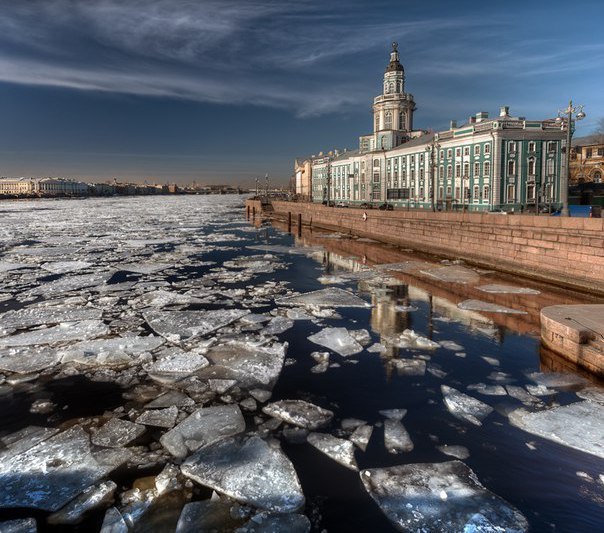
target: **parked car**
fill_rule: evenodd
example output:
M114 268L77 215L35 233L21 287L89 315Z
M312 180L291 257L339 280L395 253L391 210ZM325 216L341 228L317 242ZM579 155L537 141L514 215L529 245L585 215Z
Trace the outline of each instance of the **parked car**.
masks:
M500 209L495 208L497 209L492 209L487 212L489 214L493 214L506 215L508 214L506 210Z
M372 203L362 202L359 207L365 209L373 209L374 207Z
M350 206L346 203L341 201L336 203L336 207L342 208L346 208Z
M387 203L380 204L378 208L381 210L393 210L394 208L395 207L391 204Z

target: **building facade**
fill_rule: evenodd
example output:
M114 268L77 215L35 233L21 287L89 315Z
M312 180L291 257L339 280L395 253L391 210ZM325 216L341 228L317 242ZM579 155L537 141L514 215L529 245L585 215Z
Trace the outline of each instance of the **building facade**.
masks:
M510 116L509 107L502 107L498 117L490 118L486 112L479 112L459 127L453 120L448 130L434 133L413 129L413 114L416 108L413 96L405 92L405 79L396 44L394 43L383 81L383 93L375 98L373 108L374 132L359 138L359 149L312 159L312 201L323 202L327 199L352 204L386 202L409 208L416 208L519 211L536 209L545 204L556 208L560 202L560 181L566 132L564 123L556 123L554 119L536 120Z
M571 185L578 185L584 183L604 183L604 134L600 134L581 138L573 139L573 147L571 152L570 175L570 181Z
M52 178L0 178L0 195L5 196L86 196L89 192L89 185L82 182L60 178Z

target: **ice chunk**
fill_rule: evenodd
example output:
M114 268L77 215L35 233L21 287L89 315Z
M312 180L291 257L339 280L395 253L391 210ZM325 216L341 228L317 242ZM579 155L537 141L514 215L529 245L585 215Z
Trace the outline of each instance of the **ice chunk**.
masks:
M542 411L534 412L529 412L524 409L515 410L509 414L510 423L530 433L572 448L604 458L604 404L588 401L583 401L572 404L556 407Z
M402 531L440 531L463 532L466 525L474 520L478 512L495 527L483 531L495 531L520 533L528 530L528 522L522 514L504 500L489 491L481 485L473 471L459 460L441 463L412 464L361 471L361 478L367 491L397 528Z
M136 419L136 423L145 425L166 428L171 428L174 426L178 413L178 409L175 405L167 408L150 410L144 412Z
M358 469L354 455L354 447L353 443L347 440L341 439L325 433L310 433L307 437L307 441L313 446L326 455L347 468L357 471Z
M195 405L194 399L179 391L173 390L165 393L145 405L145 408L150 409L160 409L172 406L181 407L186 407Z
M234 530L241 522L233 518L230 511L232 504L227 500L224 501L218 500L209 500L197 501L186 504L183 508L176 527L176 533L190 533L230 531Z
M426 363L424 360L416 359L392 359L391 361L393 366L397 369L397 374L403 376L421 376L425 375L426 367Z
M44 263L40 267L49 272L57 274L61 274L85 269L93 265L91 263L84 261L79 261L63 261Z
M366 347L367 352L374 353L384 353L388 350L387 349L383 344L379 343L375 343L367 348Z
M330 422L333 417L333 412L302 400L282 400L268 404L263 408L263 412L268 415L288 423L304 428L315 430L325 426Z
M93 308L49 307L29 307L13 311L9 311L1 315L2 321L2 328L11 329L22 329L40 325L50 325L86 320L100 320L102 317L102 310Z
M444 348L448 350L455 351L460 351L464 350L464 347L453 341L449 340L442 340L437 343Z
M279 533L283 532L292 533L308 533L312 527L309 519L305 515L292 513L288 514L274 515L270 515L266 513L260 513L254 517L242 527L236 530L235 533Z
M24 519L17 519L8 521L0 522L0 533L37 533L37 526L35 518L26 518Z
M355 429L350 438L348 439L363 451L366 451L367 447L372 435L373 427L369 425L362 425Z
M196 372L208 366L209 362L203 354L195 350L188 352L179 349L175 349L166 357L160 359L145 369L151 374L177 374L188 375Z
M239 319L250 312L249 310L228 309L222 310L178 311L149 311L143 314L146 321L155 332L171 342L178 343L190 341L198 337L206 335Z
M240 502L258 508L280 513L293 512L304 505L304 497L300 484L292 464L279 448L270 446L260 438L254 436L249 438L231 438L203 448L185 461L181 468L184 475L203 485L207 486Z
M26 263L11 262L5 261L0 261L0 273L8 272L25 268L31 268L33 265Z
M161 337L151 336L131 336L127 337L118 337L107 339L101 339L81 342L59 350L62 362L74 362L85 365L94 365L129 364L133 362L133 358L141 354L154 350L166 342Z
M98 446L116 448L123 447L128 445L142 435L145 431L145 427L141 425L117 418L112 418L99 429L91 438L92 443Z
M489 385L482 383L467 385L467 390L474 390L480 393L485 395L500 396L506 396L507 394L505 388L501 385Z
M328 348L343 356L349 356L361 352L363 348L349 333L346 328L326 328L321 331L308 337L308 340L314 343Z
M0 493L0 508L23 507L54 511L58 510L88 487L128 460L131 456L130 452L124 449L91 451L89 435L80 427L76 426L44 441L23 453L0 463L0 485L4 488Z
M0 462L5 461L10 458L26 451L43 441L48 439L60 431L60 429L35 426L28 426L15 432L0 438L0 442L2 446L0 449Z
M223 394L238 383L237 380L229 379L209 379L208 382L210 389L211 390L219 394Z
M446 455L454 457L460 460L466 460L470 455L469 451L466 447L459 445L444 445L436 447L442 453Z
M264 328L260 333L263 335L278 335L284 332L293 327L294 323L291 319L284 317L277 316L272 318L268 324Z
M481 356L482 359L486 362L492 366L499 366L500 363L498 359L492 357L486 356Z
M467 421L478 426L482 426L482 420L492 412L493 408L486 404L470 396L464 394L455 389L441 384L441 390L443 394L445 404L452 415L461 420Z
M590 384L588 380L576 374L568 373L549 372L547 373L535 372L527 375L527 377L536 383L549 388L564 389L571 389L584 387L585 385Z
M26 292L27 296L42 296L47 297L91 287L102 286L112 277L113 272L97 272L99 273L85 274L81 275L64 277L45 283Z
M128 533L129 529L123 517L116 507L112 507L107 510L101 528L100 533Z
M328 288L293 296L283 298L279 298L275 301L277 305L292 306L308 306L331 307L372 307L369 303L350 292L336 287Z
M0 338L0 346L20 346L48 344L95 338L108 333L109 329L101 320L85 320L77 322L68 322L52 327L25 332L7 337Z
M183 458L199 448L244 431L246 426L238 405L226 405L224 406L207 407L198 409L172 429L163 435L160 439L161 444L174 456L178 458Z
M470 284L476 283L480 280L480 276L475 271L465 267L457 265L448 265L432 268L428 268L421 270L422 273L441 281L453 283Z
M5 349L0 349L0 370L22 374L26 374L38 372L53 366L61 360L57 350L46 347L35 347L29 346L27 347L16 347Z
M388 343L400 348L409 349L426 349L431 350L441 348L440 344L429 339L421 335L410 329L405 329L402 333L389 336L386 339Z
M287 343L275 343L261 345L249 342L231 341L208 349L206 356L213 365L209 370L223 369L227 372L223 377L229 379L235 379L244 386L249 387L274 385L282 370L288 345Z
M412 441L408 433L402 423L398 420L386 419L384 423L384 444L389 453L393 454L403 452L409 452L413 450L414 446Z
M360 345L364 347L368 345L371 341L371 336L369 332L365 329L358 330L350 330L349 333Z
M476 288L484 292L490 293L501 294L525 294L536 295L540 294L540 291L534 289L498 284L487 284Z
M604 404L604 388L595 386L587 387L577 392L577 394L580 398ZM542 392L540 388L538 392L530 388L531 386L527 384L527 388L531 394L542 395L546 395L551 394L556 392L554 391L550 391L546 389L547 392Z
M399 408L391 409L379 410L379 414L390 420L397 420L399 421L403 419L407 413L407 409Z
M343 430L347 431L356 429L356 428L366 424L366 421L354 418L346 418L341 421L341 426Z
M135 264L136 263L118 265L115 267L119 270L136 273L145 274L152 274L164 270L173 266L172 264L165 263L146 262Z
M529 394L524 388L517 386L510 385L506 385L506 389L509 396L514 398L520 401L524 404L529 406L542 405L542 402L538 399Z
M114 493L118 486L112 481L106 481L96 485L90 486L74 499L61 509L47 518L47 522L52 525L67 524L72 525L80 523L84 519L84 515L89 511L112 501Z
M518 314L527 314L525 311L511 308L489 302L480 301L480 300L469 299L458 303L458 308L465 310L486 312L495 313Z

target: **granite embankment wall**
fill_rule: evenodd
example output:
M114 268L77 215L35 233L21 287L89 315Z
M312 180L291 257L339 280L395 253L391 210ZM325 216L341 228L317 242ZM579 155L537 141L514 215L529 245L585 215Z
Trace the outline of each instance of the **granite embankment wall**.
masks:
M353 234L449 258L460 258L474 264L508 273L518 274L566 287L579 289L604 296L604 219L469 213L436 213L421 211L384 211L353 208L331 208L316 204L275 201L263 211L259 201L247 200L248 216L264 214L288 221L291 212L291 225L295 227L301 214L302 224ZM368 217L363 220L364 212Z

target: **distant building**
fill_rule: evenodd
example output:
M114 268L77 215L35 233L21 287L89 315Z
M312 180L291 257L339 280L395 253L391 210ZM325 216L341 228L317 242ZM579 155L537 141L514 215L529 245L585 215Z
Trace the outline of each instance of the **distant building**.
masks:
M295 194L301 199L307 201L311 201L312 171L312 158L299 158L294 161L294 166Z
M573 147L571 152L570 175L570 184L575 185L592 182L597 184L604 183L604 134L597 134L572 140Z
M61 178L44 177L46 178L0 178L0 195L9 196L42 196L46 197L59 196L85 196L89 194L89 185L83 182Z
M537 204L559 205L560 200L560 179L564 148L565 130L552 119L534 120L511 116L508 107L502 107L498 117L489 118L487 112L479 112L460 127L452 120L449 130L433 133L413 129L413 114L416 108L413 96L405 92L405 72L400 62L397 46L395 42L383 79L383 93L374 99L373 108L374 132L359 138L359 150L340 153L334 152L311 159L312 202L323 202L327 199L349 203L384 202L416 208L430 208L433 204L440 209L490 210L496 208L518 211L537 208Z
M33 178L12 178L2 177L0 180L0 196L29 196L33 195L36 189L36 184Z

